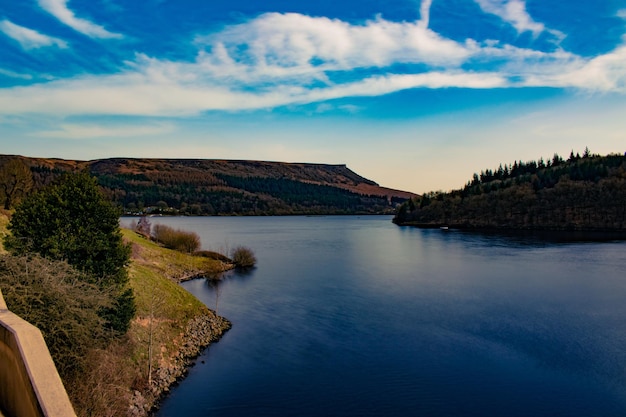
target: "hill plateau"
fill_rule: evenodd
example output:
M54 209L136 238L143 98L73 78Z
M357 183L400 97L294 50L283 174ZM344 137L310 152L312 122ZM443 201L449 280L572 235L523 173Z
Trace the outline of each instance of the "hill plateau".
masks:
M35 189L49 183L64 172L86 170L96 177L100 185L113 202L123 207L127 214L152 213L194 215L279 215L302 214L391 214L399 204L414 196L412 193L381 187L373 181L364 178L342 165L231 160L185 159L149 159L115 158L84 161L0 155L0 166L12 159L18 158L29 168L33 176Z

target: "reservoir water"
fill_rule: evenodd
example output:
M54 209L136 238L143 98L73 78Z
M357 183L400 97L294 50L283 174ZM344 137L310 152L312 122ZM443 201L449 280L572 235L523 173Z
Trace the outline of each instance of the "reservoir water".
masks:
M533 237L474 234L457 231L427 230L392 225L390 216L331 216L327 217L256 217L156 218L152 221L199 233L204 249L223 250L242 244L253 249L259 261L255 269L247 273L229 273L216 290L201 279L183 284L202 301L233 322L233 328L201 355L186 377L163 402L157 417L232 416L601 416L626 416L626 242L575 242Z

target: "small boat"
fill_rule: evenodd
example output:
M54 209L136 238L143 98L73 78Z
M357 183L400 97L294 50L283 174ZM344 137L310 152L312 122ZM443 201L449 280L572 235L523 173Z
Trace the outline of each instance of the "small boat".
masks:
M441 230L448 231L449 229L449 227L447 226L441 226L440 228Z

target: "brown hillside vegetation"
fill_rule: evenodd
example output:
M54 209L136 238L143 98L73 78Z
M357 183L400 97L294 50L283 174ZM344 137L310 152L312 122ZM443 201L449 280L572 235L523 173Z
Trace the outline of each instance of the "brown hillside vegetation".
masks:
M61 173L67 171L87 170L98 179L100 185L114 202L124 207L127 212L158 212L172 214L215 215L333 214L373 214L392 213L397 205L414 196L412 193L381 187L376 183L357 174L344 165L337 165L234 160L184 159L146 159L118 158L84 161L18 157L29 166L34 178L36 188L48 183ZM2 155L0 159L0 164L15 156Z

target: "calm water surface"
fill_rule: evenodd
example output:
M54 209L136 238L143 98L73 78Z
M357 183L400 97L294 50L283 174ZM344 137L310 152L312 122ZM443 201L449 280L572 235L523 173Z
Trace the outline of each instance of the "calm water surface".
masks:
M357 217L328 217L159 218L152 221L198 232L205 249L224 249L241 244L251 247L259 258L257 268L246 275L231 273L219 287L218 312L233 321L233 327L220 342L210 347L163 403L157 417L236 416L626 416L626 242L566 243L531 238L494 236L396 227L387 216ZM216 304L216 292L202 279L183 284L212 309Z

